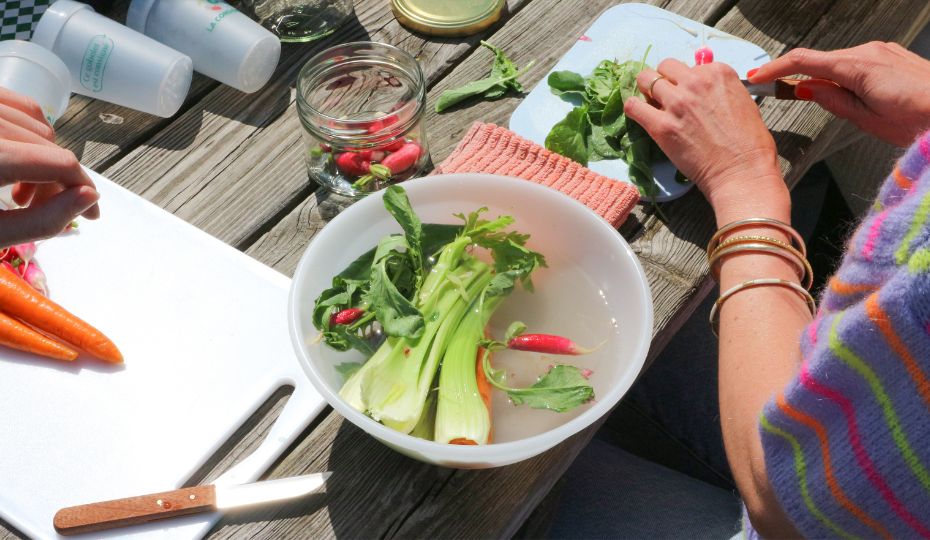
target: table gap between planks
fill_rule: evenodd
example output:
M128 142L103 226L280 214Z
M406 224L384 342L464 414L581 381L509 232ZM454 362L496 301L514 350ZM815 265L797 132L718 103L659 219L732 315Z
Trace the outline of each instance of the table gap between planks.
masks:
M416 56L428 81L430 107L442 91L487 75L492 57L477 44L483 38L501 47L521 66L535 59L538 64L520 80L531 90L604 10L620 2L613 0L508 0L505 17L488 30L468 38L438 39L412 34L397 23L386 0L358 0L355 18L337 33L312 44L284 44L281 61L269 85L250 96L196 74L182 111L167 120L75 95L58 128L59 143L75 152L82 163L289 276L303 251L317 231L349 204L347 200L319 190L308 180L302 161L294 88L295 75L306 60L324 48L346 41L368 40L392 43ZM599 426L593 426L541 455L518 464L492 470L458 471L424 464L394 453L328 408L264 476L275 478L326 470L334 471L324 494L267 507L228 513L211 532L208 538L511 538L551 489ZM756 43L774 57L798 46L829 50L881 39L907 45L930 18L930 4L917 0L706 0L653 0L648 2ZM649 279L655 306L654 342L647 363L652 361L712 287L702 249L715 228L711 210L696 189L688 195L663 207L671 222L661 223L650 204L639 205L620 229L638 254ZM811 104L763 99L759 108L775 137L786 182L792 187L812 164L851 135L843 124ZM505 125L521 98L512 96L495 102L482 102L438 115L431 111L426 118L433 162L442 162L474 120ZM286 401L289 389L278 391L190 482L207 483L256 449ZM122 23L128 3L120 0L108 15ZM123 124L105 124L97 118L102 112L122 116ZM22 536L1 521L0 540Z

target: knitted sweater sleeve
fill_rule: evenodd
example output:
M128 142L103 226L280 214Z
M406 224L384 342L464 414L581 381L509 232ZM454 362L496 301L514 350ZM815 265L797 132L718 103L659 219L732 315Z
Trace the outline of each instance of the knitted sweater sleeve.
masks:
M801 337L799 373L794 380L764 407L759 424L768 475L782 508L806 538L930 538L930 220L930 131L903 156L883 186L875 204L851 240L844 260L821 300L819 314Z

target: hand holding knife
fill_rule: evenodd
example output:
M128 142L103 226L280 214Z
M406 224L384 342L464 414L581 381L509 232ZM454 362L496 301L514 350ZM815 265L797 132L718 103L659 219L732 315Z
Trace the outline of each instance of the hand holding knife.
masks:
M831 84L840 87L837 83L824 79L806 79L782 78L766 83L752 83L747 80L741 80L742 84L746 87L750 94L757 96L770 97L774 97L779 100L801 100L795 94L795 88L797 84L803 81L814 81L825 84Z
M64 536L93 532L181 517L214 512L218 510L296 497L307 494L320 487L332 473L326 472L288 478L230 486L206 485L147 495L71 507L59 510L54 517L54 525L57 532Z

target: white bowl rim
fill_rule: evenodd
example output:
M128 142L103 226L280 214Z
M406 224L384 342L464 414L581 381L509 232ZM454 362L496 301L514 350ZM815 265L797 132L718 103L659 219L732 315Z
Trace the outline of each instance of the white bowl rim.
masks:
M334 231L333 223L370 211L371 207L384 209L382 198L384 191L379 191L357 202L339 214L311 240L300 260L292 278L288 304L288 325L293 347L300 363L314 387L333 408L354 424L383 442L423 456L442 456L443 461L462 465L495 466L516 462L534 456L559 444L609 413L631 387L641 372L651 344L653 323L653 301L647 278L639 260L621 234L601 216L577 200L554 189L519 178L481 173L455 173L408 180L401 185L406 189L416 189L420 185L444 182L455 183L475 178L500 184L516 185L519 189L542 190L563 200L567 204L609 230L618 241L617 247L634 265L640 282L630 284L645 301L645 331L639 340L629 368L617 380L610 392L582 414L560 426L535 436L509 442L477 446L445 444L412 437L389 428L354 409L338 395L338 391L329 386L310 358L299 324L298 300L302 274L310 267L308 261L312 245L326 234L327 227Z

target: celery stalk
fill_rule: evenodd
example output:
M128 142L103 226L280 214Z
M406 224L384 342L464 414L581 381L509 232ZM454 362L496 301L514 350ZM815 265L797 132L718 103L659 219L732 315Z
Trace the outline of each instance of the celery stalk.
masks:
M354 374L346 381L338 394L354 408L362 413L366 412L366 407L361 397L361 386L364 375L374 366L385 358L393 349L392 343L396 342L400 338L388 338L370 359Z
M471 241L471 237L466 236L458 238L444 248L424 281L418 296L418 306L423 306L429 299L435 295L437 291L446 281L447 274L458 266L460 262L465 249Z
M425 362L421 368L417 390L420 395L425 395L430 389L430 385L435 378L435 374L450 342L453 334L458 327L470 302L460 297L445 317L437 332ZM466 289L466 295L476 296L483 289L492 278L488 268L480 272ZM382 419L385 425L403 433L409 433L416 425L420 416L420 411L409 420L400 422ZM468 264L484 264L478 262Z
M422 336L416 339L400 338L389 353L363 376L361 384L361 398L372 418L400 431L407 433L412 430L420 416L429 386L446 345L446 336L453 331L467 305L454 283L447 281L436 292L437 296L436 309L428 312L426 327ZM452 272L466 288L474 293L480 292L491 279L490 266L474 258L462 264ZM436 340L437 334L444 328L440 338Z
M416 425L410 433L410 435L419 438L432 441L434 438L434 432L437 406L436 397L436 390L431 390L428 394L420 417Z
M478 342L484 339L484 329L493 313L507 296L496 296L488 298L481 296L473 301L458 327L445 355L440 373L437 415L435 430L435 442L446 443L458 439L466 439L481 445L488 444L491 425L489 412L480 394L477 384L476 370Z

